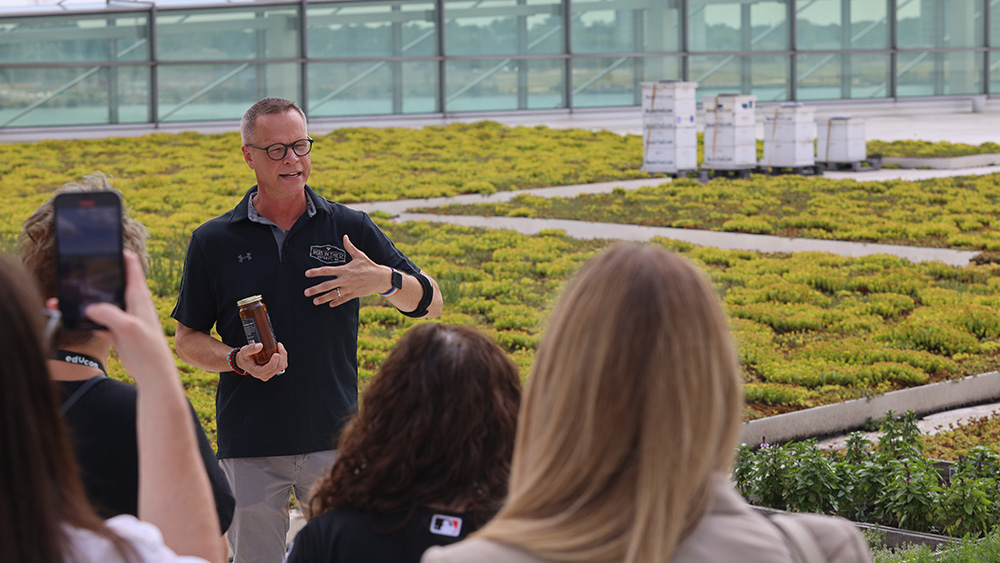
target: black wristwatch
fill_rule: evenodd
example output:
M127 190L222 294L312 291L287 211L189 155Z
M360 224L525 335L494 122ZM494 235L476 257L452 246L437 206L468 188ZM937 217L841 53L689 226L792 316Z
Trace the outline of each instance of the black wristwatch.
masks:
M392 287L389 291L384 293L380 293L381 296L386 297L393 295L397 291L402 288L402 274L393 268L392 267L391 283Z

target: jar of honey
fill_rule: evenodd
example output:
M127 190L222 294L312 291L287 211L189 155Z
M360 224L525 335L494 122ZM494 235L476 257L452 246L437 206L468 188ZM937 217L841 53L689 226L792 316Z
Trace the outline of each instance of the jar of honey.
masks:
M269 317L266 305L262 302L262 295L255 295L238 301L239 312L248 344L261 342L264 347L260 352L251 356L257 365L264 365L268 363L271 357L277 350L277 343Z

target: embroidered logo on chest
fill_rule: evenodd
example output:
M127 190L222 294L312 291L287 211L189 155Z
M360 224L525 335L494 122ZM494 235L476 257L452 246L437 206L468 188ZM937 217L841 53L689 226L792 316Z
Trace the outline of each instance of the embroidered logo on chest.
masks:
M319 261L324 264L330 265L345 264L347 261L347 253L343 250L332 245L314 245L310 247L309 256Z
M437 535L441 535L451 537L459 537L461 533L462 523L462 519L458 517L450 516L439 514L434 514L431 519L430 532Z
M242 254L237 256L239 263L244 263L245 261L248 262L252 260L252 257L250 252L245 253L247 254Z

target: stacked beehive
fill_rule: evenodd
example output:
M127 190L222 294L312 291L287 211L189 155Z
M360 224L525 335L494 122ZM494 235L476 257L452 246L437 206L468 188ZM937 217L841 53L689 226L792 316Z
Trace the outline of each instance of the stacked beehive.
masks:
M829 164L859 163L867 159L865 127L864 121L858 118L844 117L833 117L826 120L820 120L818 124L817 155L817 160Z
M697 140L695 116L696 112L696 83L677 81L642 82L643 134L643 145L644 161L642 171L649 173L675 173L685 171L693 171L697 169Z
M703 99L705 122L704 147L704 168L716 170L734 170L751 169L757 167L756 136L755 96L736 94L720 94Z
M780 168L796 168L813 166L815 162L815 145L817 134L815 118L815 108L794 102L786 102L764 113L764 153L761 165L765 167Z

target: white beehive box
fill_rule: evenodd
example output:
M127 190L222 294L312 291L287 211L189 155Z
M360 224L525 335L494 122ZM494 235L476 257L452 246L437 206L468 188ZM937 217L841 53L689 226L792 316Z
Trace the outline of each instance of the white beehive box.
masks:
M760 111L765 122L777 121L787 123L792 123L806 121L814 122L815 116L815 108L804 105L798 102L784 102L772 109L767 109Z
M867 160L865 122L857 118L845 117L834 117L829 119L818 120L817 149L817 160L829 163L852 163Z
M697 126L695 115L691 114L681 115L670 112L658 112L654 113L647 113L643 114L643 123L644 129L648 127L665 128L686 128L693 129Z
M815 145L813 141L804 141L792 142L771 140L770 142L765 139L763 159L761 161L761 166L778 167L796 167L813 166L815 162Z
M719 94L719 95L703 98L704 115L706 126L710 125L751 126L756 123L756 97L751 95L731 94Z
M692 82L662 81L664 82L643 83L643 171L650 173L674 173L697 169L697 143L695 91L697 84Z
M720 113L755 113L756 109L756 96L740 94L718 94L714 96L703 98L706 110L711 109Z
M678 126L673 115L662 113L644 115L643 124L643 145L644 149L653 145L670 146L697 148L697 132L694 126L685 124Z
M712 126L706 126L704 132L704 143L706 148L717 145L740 146L747 146L756 147L756 126L729 126L716 124Z
M672 147L683 148L697 148L697 136L696 129L692 128L688 128L650 129L648 128L644 130L643 139L643 146L645 151L651 148L668 148Z
M763 128L765 141L771 139L781 141L793 141L816 140L817 136L817 124L813 121L784 122L765 119Z
M656 82L641 82L642 94L642 108L644 113L654 113L667 112L681 115L692 114L696 113L696 95L697 83L681 81L660 81Z
M674 173L684 171L692 171L697 169L697 148L658 147L654 146L644 153L644 162L642 170L647 173Z
M757 167L757 153L755 145L731 145L719 144L715 146L705 145L703 168L715 170L736 170L753 168Z
M762 112L763 118L764 140L772 139L785 142L815 141L817 133L814 108L792 103L785 103L776 108Z
M815 164L815 144L817 133L815 121L815 109L793 102L782 104L772 110L763 111L764 147L764 155L760 165L772 167L796 167L811 166Z

